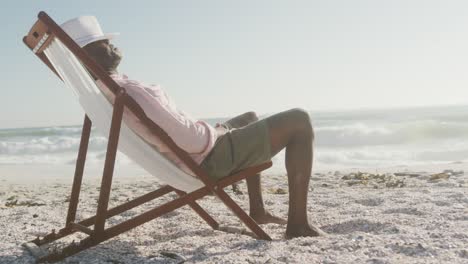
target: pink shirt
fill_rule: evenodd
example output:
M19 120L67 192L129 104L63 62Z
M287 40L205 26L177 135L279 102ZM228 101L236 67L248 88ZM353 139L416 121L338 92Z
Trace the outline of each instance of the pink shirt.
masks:
M217 138L217 131L210 125L203 121L194 119L186 113L180 110L171 99L159 85L152 85L143 83L135 80L130 80L125 74L112 74L111 77L116 83L126 90L127 94L135 100L143 110L147 116L149 118L166 132L178 146L187 152L197 164L200 164L212 149ZM181 166L180 161L176 161L176 165L187 171L188 168Z

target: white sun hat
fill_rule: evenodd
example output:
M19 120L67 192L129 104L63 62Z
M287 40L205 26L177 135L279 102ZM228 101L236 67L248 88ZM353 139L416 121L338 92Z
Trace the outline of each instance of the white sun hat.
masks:
M81 16L76 18L69 20L60 25L63 30L81 47L83 47L90 43L101 40L106 39L111 39L120 33L110 33L104 34L98 21L95 16Z

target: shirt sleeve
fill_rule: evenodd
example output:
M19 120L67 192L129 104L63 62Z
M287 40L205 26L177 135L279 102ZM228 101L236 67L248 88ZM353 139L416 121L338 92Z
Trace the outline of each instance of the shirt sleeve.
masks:
M178 146L190 154L201 153L210 145L210 140L212 131L206 126L210 126L202 121L193 120L175 107L175 105L169 98L165 96L164 92L158 94L147 90L135 83L127 83L120 86L124 87L128 95L134 99L140 106L148 117L168 134Z

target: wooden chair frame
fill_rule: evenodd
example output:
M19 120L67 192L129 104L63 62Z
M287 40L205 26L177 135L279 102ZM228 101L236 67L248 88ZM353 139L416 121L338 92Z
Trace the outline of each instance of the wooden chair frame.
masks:
M215 182L208 177L207 172L200 167L183 149L179 148L167 134L156 124L149 119L135 101L125 93L125 90L112 80L108 74L81 48L44 12L39 12L37 21L23 40L26 45L55 73L60 77L43 52L54 38L58 38L84 65L93 75L104 83L115 95L111 125L109 133L107 149L97 208L96 215L78 222L75 221L92 122L89 118L85 115L68 210L65 227L56 232L55 231L26 243L24 245L36 258L38 262L55 262L89 248L183 206L188 205L205 221L214 229L219 229L219 224L195 201L211 193L216 195L259 239L272 240L247 213L229 197L223 188L248 177L253 176L272 166L271 161L257 166L246 169ZM204 184L204 186L194 191L187 193L167 185L108 210L108 205L124 107L128 107L156 135L168 146L171 151L191 169ZM105 229L106 219L119 214L170 192L175 192L179 197L123 222ZM46 251L39 247L74 233L78 231L87 234L86 238L76 243L71 243L60 250Z

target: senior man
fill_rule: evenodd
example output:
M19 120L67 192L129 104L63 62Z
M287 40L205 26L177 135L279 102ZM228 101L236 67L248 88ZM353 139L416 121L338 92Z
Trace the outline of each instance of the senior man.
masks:
M195 119L177 107L173 101L159 85L152 85L133 80L118 72L118 67L122 58L122 52L109 42L116 34L103 34L100 26L96 18L92 16L82 16L65 22L61 26L110 76L118 84L138 103L148 117L165 131L177 145L189 153L196 163L205 169L210 177L216 180L245 168L267 162L280 151L286 147L285 163L288 177L289 195L289 208L287 221L271 214L265 208L262 196L260 174L250 177L246 180L249 195L250 215L258 224L270 223L287 224L286 233L287 238L324 235L326 233L308 223L307 210L307 197L312 168L314 135L310 118L307 112L301 109L293 109L275 114L264 119L260 120L254 112L247 112L214 127L203 121Z

